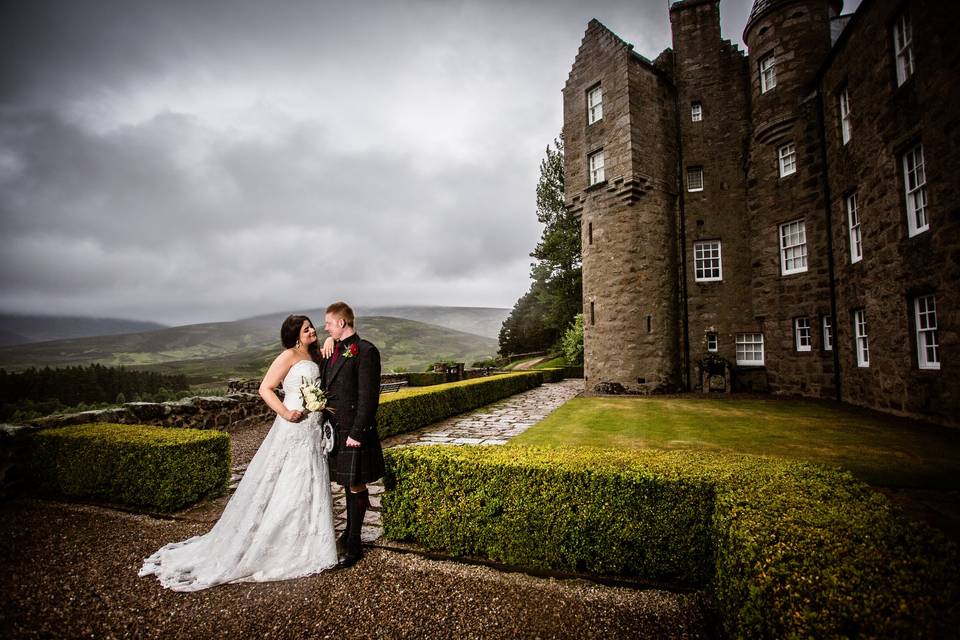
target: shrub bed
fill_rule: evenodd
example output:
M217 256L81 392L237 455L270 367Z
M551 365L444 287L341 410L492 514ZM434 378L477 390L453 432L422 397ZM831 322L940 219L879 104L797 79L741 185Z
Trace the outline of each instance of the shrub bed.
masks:
M545 383L552 383L561 382L566 378L564 368L560 367L561 368L546 368L537 370L543 374L543 379Z
M175 511L206 496L221 494L226 489L230 476L230 440L228 434L217 431L99 423L41 430L27 436L22 443L26 471L30 483L41 492L96 499L162 512Z
M409 389L400 394L381 397L377 413L377 425L381 437L409 432L445 418L477 408L542 384L543 377L541 372L522 372L481 378L432 386L420 389Z
M411 372L402 374L410 386L425 386L438 385L446 382L446 374L433 372Z
M627 451L432 446L388 450L388 485L382 512L385 535L392 539L414 541L430 549L539 568L630 575L653 580L675 580L711 589L727 636L766 638L849 637L951 637L960 616L960 562L956 548L933 529L906 520L887 500L847 474L804 463L763 457L682 451Z

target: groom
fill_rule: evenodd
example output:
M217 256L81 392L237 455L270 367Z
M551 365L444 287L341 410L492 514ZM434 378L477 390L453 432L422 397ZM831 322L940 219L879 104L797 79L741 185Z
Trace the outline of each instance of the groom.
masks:
M375 421L379 398L380 372L380 356L376 347L358 336L354 329L354 312L345 302L336 302L326 309L324 328L336 342L332 356L324 363L321 374L324 388L330 398L329 406L334 409L333 418L336 430L336 443L329 457L331 479L344 487L346 498L347 526L337 545L345 550L338 565L343 568L354 565L362 556L361 531L365 513L370 503L366 484L377 480L384 475L384 460Z

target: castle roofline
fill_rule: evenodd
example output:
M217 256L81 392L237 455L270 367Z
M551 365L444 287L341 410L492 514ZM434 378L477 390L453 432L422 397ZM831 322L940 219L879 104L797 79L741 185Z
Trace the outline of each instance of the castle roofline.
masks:
M785 6L791 4L801 1L802 0L755 0L745 27L743 33L743 39L746 43L748 33L756 22L764 16ZM843 0L829 0L836 8L838 15L842 10L843 4Z
M634 45L626 41L609 28L602 23L597 18L593 18L589 21L585 37L590 34L591 30L597 30L612 38L629 51L631 58L635 60L652 72L669 82L672 87L675 84L671 75L658 67L649 59L639 53L635 50ZM692 0L699 3L706 2L715 2L720 0ZM669 48L664 51L669 51Z

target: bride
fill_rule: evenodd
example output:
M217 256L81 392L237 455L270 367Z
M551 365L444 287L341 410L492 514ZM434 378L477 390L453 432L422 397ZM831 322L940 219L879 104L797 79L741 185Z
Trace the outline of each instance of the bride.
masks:
M320 412L304 414L303 401L299 389L301 382L319 378L316 331L309 317L291 314L281 326L281 341L285 349L271 365L258 391L266 404L278 414L274 423L254 457L219 520L207 534L164 546L145 560L139 576L155 574L163 586L175 591L196 591L223 583L274 581L314 574L338 565L327 455L333 444L325 437ZM273 390L281 381L285 395L282 402Z

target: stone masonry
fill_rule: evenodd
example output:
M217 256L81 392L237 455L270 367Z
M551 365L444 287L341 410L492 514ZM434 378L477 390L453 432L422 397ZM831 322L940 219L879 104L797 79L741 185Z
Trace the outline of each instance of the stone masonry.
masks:
M582 218L583 245L586 391L643 393L685 389L701 391L701 367L715 368L717 357L727 362L734 388L835 399L942 424L960 425L960 214L960 183L952 172L960 149L960 84L956 80L960 46L949 30L960 21L960 4L930 0L863 0L854 14L842 14L841 0L756 0L744 30L749 56L721 37L719 0L676 0L669 9L674 46L650 62L596 20L590 21L563 91L567 207ZM851 259L851 220L860 226L862 260ZM908 211L922 202L922 229L911 228ZM591 178L591 158L603 153L604 176ZM601 94L602 117L590 117L590 96ZM898 80L897 65L907 56L908 78ZM866 318L857 341L853 319ZM848 212L851 195L858 201L855 219Z

